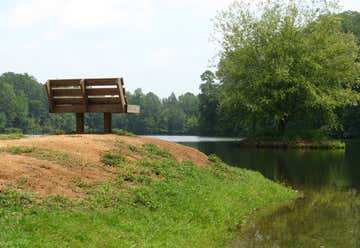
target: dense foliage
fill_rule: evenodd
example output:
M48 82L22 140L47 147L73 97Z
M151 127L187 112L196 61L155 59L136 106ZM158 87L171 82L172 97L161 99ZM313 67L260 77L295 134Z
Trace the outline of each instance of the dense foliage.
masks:
M43 86L36 81L33 77L27 74L4 73L0 78L0 132L10 133L15 132L33 133L34 134L51 132L58 129L68 130L71 126L72 116L68 115L51 115L48 113L47 98Z
M294 133L303 137L312 136L319 133L328 134L334 130L341 130L341 125L337 113L346 106L356 106L360 98L357 91L359 74L358 49L357 40L352 33L343 31L342 18L334 14L333 1L313 1L307 4L302 1L263 1L261 5L255 7L235 2L228 10L221 12L217 19L216 25L222 48L217 74L220 81L222 94L220 105L232 112L241 112L237 116L238 122L247 134L256 136L291 137Z
M345 137L360 137L360 104L353 106L349 106L339 111L343 126L343 129L341 135ZM342 19L342 25L344 32L348 32L352 33L356 36L358 45L360 42L360 12L348 11L347 12L341 13L340 16ZM358 92L360 92L360 86L356 85L353 89ZM360 58L357 59L360 61Z

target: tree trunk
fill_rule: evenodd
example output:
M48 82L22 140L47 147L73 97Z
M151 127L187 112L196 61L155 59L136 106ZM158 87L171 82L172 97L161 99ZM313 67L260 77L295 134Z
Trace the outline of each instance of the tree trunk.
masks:
M289 118L288 119L288 114L284 114L282 118L280 120L279 125L278 129L279 127L279 131L282 137L284 136L287 126Z

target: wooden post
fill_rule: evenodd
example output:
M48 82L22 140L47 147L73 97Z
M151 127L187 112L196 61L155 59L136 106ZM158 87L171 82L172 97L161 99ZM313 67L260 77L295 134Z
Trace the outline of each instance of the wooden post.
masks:
M84 133L84 113L76 113L76 132L78 133L82 133L80 134Z
M112 114L110 113L104 113L104 133L112 133Z

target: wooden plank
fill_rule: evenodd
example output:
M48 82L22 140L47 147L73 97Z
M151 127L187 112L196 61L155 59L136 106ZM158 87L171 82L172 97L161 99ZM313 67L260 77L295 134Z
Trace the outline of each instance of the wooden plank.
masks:
M51 90L51 86L49 80L48 80L45 85L46 92L48 96L48 101L49 111L50 113L53 112L54 103L53 99L53 95Z
M88 98L88 103L91 104L119 104L120 102L120 98L118 97L103 97L99 98Z
M53 96L82 96L82 91L79 89L54 89L52 90Z
M85 104L85 102L84 98L54 98L54 102L56 105L73 104Z
M89 105L88 108L88 112L99 112L106 113L104 112L113 113L122 113L124 112L121 107L121 105L117 104L97 104L95 105Z
M118 79L114 78L108 78L106 79L85 79L85 82L86 86L105 86L109 85L109 86L111 85L112 86L116 85L116 80Z
M85 81L83 78L80 83L82 95L84 100L85 109L87 110L88 106L88 95L86 94L86 90Z
M117 83L118 89L120 93L119 95L121 103L120 102L121 107L121 111L124 112L126 112L126 108L125 105L126 105L123 85L123 78L122 80L121 78L117 80Z
M81 79L63 79L59 80L48 80L50 81L51 87L64 87L75 86L79 86Z
M56 105L58 106L54 106L53 113L82 113L86 112L85 109L84 105Z
M119 90L116 88L98 88L94 89L86 89L86 94L87 92L88 96L97 96L114 95L119 95Z

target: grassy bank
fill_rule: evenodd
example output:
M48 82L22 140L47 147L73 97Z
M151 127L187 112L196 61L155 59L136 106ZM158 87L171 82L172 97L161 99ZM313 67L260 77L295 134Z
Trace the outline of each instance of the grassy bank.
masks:
M214 156L209 157L209 165L196 165L189 161L179 161L166 150L152 144L131 145L120 142L115 145L113 149L102 154L102 163L113 169L114 175L112 180L89 183L80 179L74 180L73 184L87 192L83 199L69 199L59 196L39 198L35 195L21 193L11 190L0 191L0 247L202 247L222 247L236 233L235 229L243 220L257 209L277 206L295 198L296 192L268 180L259 173L227 166ZM57 161L63 157L68 162L69 155L53 151L22 147L8 148L2 152L28 156L46 160Z
M13 134L0 134L0 140L4 140L15 139L19 139L24 137L24 135L23 134L15 133Z
M266 139L245 139L240 141L240 145L244 147L265 148L280 148L301 149L345 149L345 142L338 140L320 139L322 140L286 140Z

